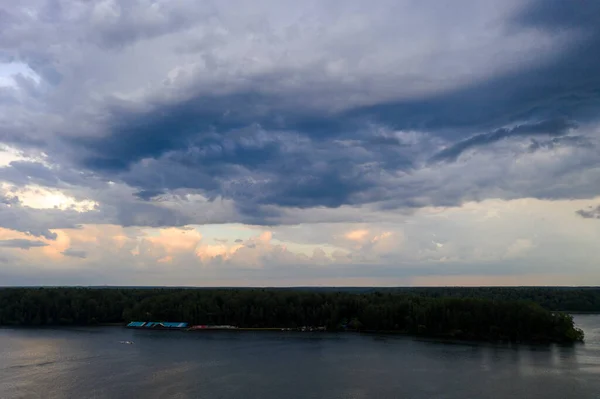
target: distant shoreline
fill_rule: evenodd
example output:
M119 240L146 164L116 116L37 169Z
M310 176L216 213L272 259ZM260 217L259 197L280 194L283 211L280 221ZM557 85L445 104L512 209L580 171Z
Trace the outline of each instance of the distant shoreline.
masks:
M288 331L296 329L369 332L467 340L526 342L570 342L583 340L583 332L574 325L572 314L596 314L600 309L600 290L591 289L503 288L425 289L412 288L400 289L370 288L368 292L318 289L133 289L51 288L15 288L0 290L0 325L15 326L123 326L126 321L129 327L145 329L177 329L213 327L237 327L236 331ZM571 312L551 311L551 309L570 308Z

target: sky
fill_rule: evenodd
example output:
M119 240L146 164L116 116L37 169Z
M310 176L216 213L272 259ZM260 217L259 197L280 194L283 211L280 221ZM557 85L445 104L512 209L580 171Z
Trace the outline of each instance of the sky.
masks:
M57 0L0 0L0 286L27 285L347 286L600 285L600 17L600 2L593 0L392 0L371 1L109 0L99 1Z

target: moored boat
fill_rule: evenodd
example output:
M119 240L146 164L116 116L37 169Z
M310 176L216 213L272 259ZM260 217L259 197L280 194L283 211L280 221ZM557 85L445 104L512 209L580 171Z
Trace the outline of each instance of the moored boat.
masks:
M188 323L184 322L143 322L133 321L126 325L127 328L141 329L164 330L180 330L184 329L188 327Z

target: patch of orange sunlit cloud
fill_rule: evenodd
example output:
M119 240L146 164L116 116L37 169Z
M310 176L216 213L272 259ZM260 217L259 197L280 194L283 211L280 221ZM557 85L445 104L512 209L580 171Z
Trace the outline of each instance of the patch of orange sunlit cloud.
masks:
M246 244L250 244L255 248L257 245L261 248L270 248L270 244L272 237L272 232L268 231L264 231L257 236L249 239L246 243L236 243L230 246L223 243L217 244L201 244L196 251L196 255L204 262L219 256L226 260L231 259L239 253L237 252L246 248ZM257 263L256 259L251 259L253 254L254 257L259 256L258 251L252 251L252 254L251 254L246 253L246 257L245 261L252 263L252 262Z
M202 234L195 230L176 228L164 228L159 230L158 231L158 235L152 236L147 236L143 238L154 245L164 248L168 253L185 252L193 251L202 239Z
M369 230L364 229L360 229L358 230L354 230L349 232L344 235L345 238L352 241L361 241L365 239L368 235L369 234Z
M368 245L373 249L384 251L388 251L394 248L398 243L393 239L395 235L392 231L385 231L378 234L366 229L359 229L347 232L344 236L345 239L351 242L353 247L358 250Z

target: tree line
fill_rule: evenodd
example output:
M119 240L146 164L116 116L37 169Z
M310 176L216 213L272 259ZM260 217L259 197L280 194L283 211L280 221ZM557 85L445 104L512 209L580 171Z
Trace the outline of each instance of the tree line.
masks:
M389 287L302 287L301 290L309 291L330 292L340 291L352 293L368 293L377 291L386 293L390 292L438 298L482 298L496 300L517 300L530 301L538 304L546 309L554 311L577 312L589 312L600 313L600 287ZM288 291L291 288L280 288Z
M419 335L449 337L466 339L554 342L571 342L583 339L583 333L575 327L571 315L545 310L541 305L517 296L509 300L492 298L492 294L478 298L454 294L443 289L437 292L379 290L372 292L362 292L323 290L255 289L146 289L124 288L101 289L85 288L0 288L0 325L40 326L47 325L88 325L137 321L178 321L193 324L223 324L258 328L271 327L292 328L304 326L324 326L329 330L393 331Z
M546 309L554 311L579 312L600 312L600 288L596 287L428 287L424 288L395 288L393 292L408 293L416 295L431 297L458 298L483 298L495 300L519 300L530 301L538 304Z

